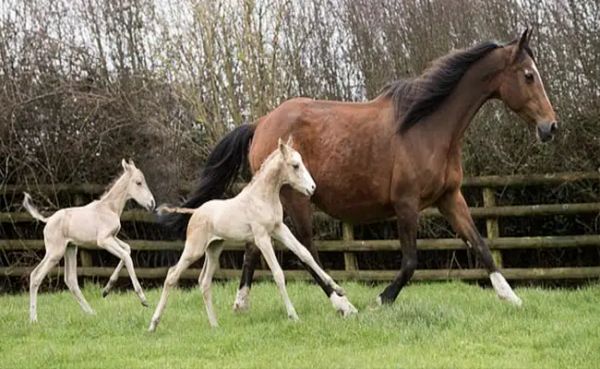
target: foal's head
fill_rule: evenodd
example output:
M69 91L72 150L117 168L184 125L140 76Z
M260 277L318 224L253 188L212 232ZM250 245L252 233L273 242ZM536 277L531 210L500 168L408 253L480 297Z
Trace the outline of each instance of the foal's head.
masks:
M280 138L278 141L278 150L281 157L281 170L280 174L284 184L288 184L298 191L305 195L310 196L315 192L316 185L312 177L304 165L301 155L296 150L291 147L292 140L291 135L286 144Z
M497 94L507 105L531 125L536 125L537 137L543 142L550 140L558 128L555 112L548 98L529 45L531 31L526 29L518 40L506 46L508 61L508 65L500 75L500 84Z
M122 165L125 171L125 175L128 176L127 189L127 196L135 201L140 205L151 211L155 208L155 201L153 196L147 185L145 178L141 170L139 170L131 159L127 162L124 158L122 161Z

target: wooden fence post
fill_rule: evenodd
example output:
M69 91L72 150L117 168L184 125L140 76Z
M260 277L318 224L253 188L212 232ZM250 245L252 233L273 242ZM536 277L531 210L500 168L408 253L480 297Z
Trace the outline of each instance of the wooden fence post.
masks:
M486 221L487 238L490 239L499 238L499 230L498 217L493 218L487 218ZM494 207L496 204L495 192L493 188L485 187L483 190L483 199L484 207ZM503 267L502 255L500 250L491 250L492 256L499 269Z
M357 261L356 256L353 252L344 252L344 256L345 270L348 271L358 271L358 265ZM353 241L354 239L353 225L344 222L342 225L342 231L343 241L346 242Z

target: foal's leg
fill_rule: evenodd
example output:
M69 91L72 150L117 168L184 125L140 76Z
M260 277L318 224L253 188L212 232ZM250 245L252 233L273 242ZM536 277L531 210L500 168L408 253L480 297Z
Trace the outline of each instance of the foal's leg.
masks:
M183 252L177 264L173 267L169 268L164 284L160 299L152 318L148 331L152 332L155 331L165 308L169 293L171 288L175 286L181 275L188 267L202 256L205 251L206 246L206 238L202 236L202 240L194 241L192 236L186 240Z
M501 299L506 300L517 306L521 306L522 301L513 291L508 283L498 269L494 261L489 248L483 240L477 229L469 212L468 207L460 190L457 189L448 193L440 199L437 205L441 213L446 217L453 228L469 247L473 248L479 256L488 272L492 284L497 294Z
M377 300L378 304L393 303L401 290L408 282L412 277L417 266L417 251L416 242L418 223L418 208L410 203L404 203L400 202L395 205L397 219L397 223L402 253L401 269L390 285L387 286L382 293L378 296Z
M143 291L139 282L136 275L133 264L132 260L128 252L120 246L119 242L114 237L110 237L99 241L97 244L119 258L123 261L129 274L135 291L140 299L143 306L147 307L149 306Z
M37 294L41 283L50 270L57 264L64 254L67 243L66 240L56 237L50 237L46 235L46 230L45 230L44 238L46 250L46 253L43 259L38 266L34 269L30 275L30 322L37 322Z
M120 272L125 264L123 260L120 260L117 266L111 275L106 285L102 291L102 297L106 297L109 293L112 288L117 281L119 277ZM115 239L124 250L131 256L131 249L129 245L123 241L115 237Z
M285 279L284 274L277 260L271 241L270 237L265 229L258 227L253 227L253 232L255 236L255 241L257 246L261 251L273 275L276 284L279 290L285 305L288 317L293 320L299 320L298 316L288 295L285 284Z
M213 245L207 247L204 266L201 275L200 285L199 285L202 292L206 310L210 325L217 328L218 324L212 302L212 294L211 287L213 276L219 265L219 257L223 248L221 244Z
M289 249L306 265L308 265L315 275L316 275L336 292L331 292L330 299L335 308L344 316L347 316L358 313L358 310L348 301L342 288L320 267L312 256L300 242L294 237L292 233L286 225L282 223L275 231L274 237L284 244Z
M91 314L95 313L83 295L80 289L78 284L77 273L77 246L68 246L65 253L64 258L65 262L64 273L64 280L69 289L73 294L81 307L85 313Z

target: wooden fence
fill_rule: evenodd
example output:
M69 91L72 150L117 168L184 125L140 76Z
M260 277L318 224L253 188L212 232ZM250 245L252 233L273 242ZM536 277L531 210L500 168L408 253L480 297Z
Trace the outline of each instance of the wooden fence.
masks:
M497 206L495 193L497 189L507 187L541 185L558 185L582 181L600 181L600 173L582 172L539 175L493 176L466 178L462 185L482 191L483 206L470 208L473 218L485 219L488 243L498 264L502 267L502 250L522 249L572 248L586 246L600 246L600 234L591 234L566 236L506 237L500 234L498 219L504 217L527 217L561 215L600 214L600 202L524 205ZM399 240L355 240L352 225L343 223L342 228L342 240L315 241L320 252L344 252L344 270L330 270L331 275L337 280L367 280L382 281L391 280L396 274L397 270L359 270L355 252L370 252L400 250ZM514 268L502 269L507 279L587 279L600 277L600 266L581 267L527 268ZM484 269L420 269L415 272L415 280L480 279L488 277ZM109 277L113 268L93 266L88 248L80 247L79 275L91 277ZM132 249L148 251L181 250L183 243L179 241L129 240ZM446 239L418 239L418 250L458 250L466 247L458 238ZM93 185L70 186L64 185L36 186L38 192L68 191L72 193L97 194L103 190L103 186ZM44 248L42 240L0 239L0 250L40 250ZM32 218L25 212L0 212L0 223L13 223L32 222ZM122 217L122 221L154 222L154 216L144 211L125 211ZM164 268L136 268L139 278L163 278L168 270ZM10 266L0 268L0 276L26 276L33 267ZM287 279L310 279L309 275L303 270L286 271ZM221 278L238 278L239 270L221 269L216 275ZM5 186L0 192L6 194L21 192L23 186ZM422 212L422 217L441 217L437 209L427 209ZM227 242L224 250L243 250L244 244ZM196 279L200 271L195 268L185 272L182 278ZM265 270L256 270L256 277L263 278L271 274ZM52 273L61 274L63 268L56 268ZM316 213L320 217L328 217L322 213ZM127 276L124 269L121 276Z

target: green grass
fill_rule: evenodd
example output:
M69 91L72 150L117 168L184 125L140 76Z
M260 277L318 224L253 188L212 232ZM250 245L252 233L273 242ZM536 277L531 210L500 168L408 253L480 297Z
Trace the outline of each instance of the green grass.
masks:
M404 289L395 305L373 310L367 309L381 288L352 283L343 284L360 312L359 317L344 320L336 315L318 287L302 283L289 283L288 290L301 320L298 324L288 321L276 288L272 283L257 283L252 291L250 312L240 315L232 313L231 306L236 290L234 283L218 284L213 291L220 327L214 330L209 327L199 290L176 290L172 294L157 333L151 334L146 331L160 290L146 291L152 308L142 308L133 292L116 293L105 299L101 299L99 286L86 288L83 292L97 312L96 316L85 316L68 292L41 294L38 299L38 324L32 325L28 322L28 298L27 294L0 297L0 368L283 368L531 368L598 367L600 363L600 284L576 290L556 290L521 288L516 291L524 299L524 307L519 309L500 302L490 290L454 281L454 283L414 284Z

